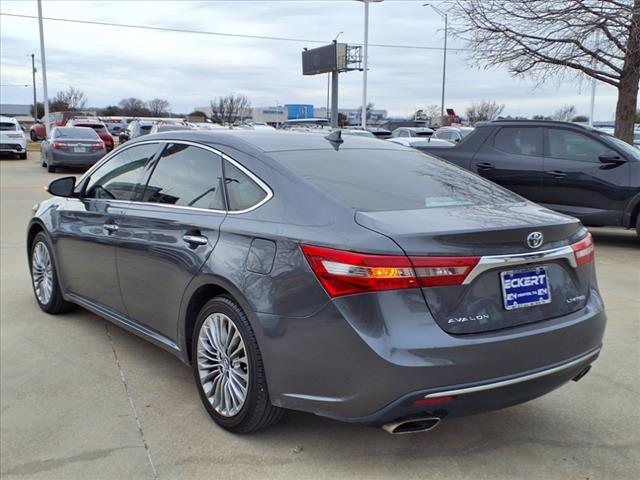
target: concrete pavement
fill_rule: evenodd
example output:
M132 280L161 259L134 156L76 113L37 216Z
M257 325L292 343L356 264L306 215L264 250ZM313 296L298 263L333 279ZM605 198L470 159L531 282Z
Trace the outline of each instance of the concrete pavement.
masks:
M594 229L598 275L610 318L603 353L588 376L533 402L489 414L445 421L431 433L393 437L379 429L340 423L306 414L290 411L276 428L248 436L235 436L224 432L211 421L201 405L189 369L167 353L81 309L62 316L48 316L37 308L30 285L24 244L25 228L33 204L47 196L41 187L54 177L39 166L38 153L30 153L27 161L0 159L1 250L0 333L0 475L4 479L175 479L226 478L331 479L353 478L454 479L634 479L640 476L640 247L633 233L617 229Z

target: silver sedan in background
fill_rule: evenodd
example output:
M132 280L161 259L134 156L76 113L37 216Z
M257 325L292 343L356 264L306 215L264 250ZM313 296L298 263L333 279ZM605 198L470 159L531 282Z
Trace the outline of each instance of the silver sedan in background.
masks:
M106 154L106 148L104 143L92 128L84 127L57 127L52 129L49 135L41 144L41 152L42 166L47 168L48 172L55 172L56 167L62 166L86 168L93 165Z

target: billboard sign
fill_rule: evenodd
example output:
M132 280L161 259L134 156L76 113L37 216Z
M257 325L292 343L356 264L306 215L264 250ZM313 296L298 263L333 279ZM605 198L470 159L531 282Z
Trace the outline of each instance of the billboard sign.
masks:
M333 43L325 46L303 51L302 56L303 75L313 75L327 73L337 70L343 72L346 68L346 44L342 43Z

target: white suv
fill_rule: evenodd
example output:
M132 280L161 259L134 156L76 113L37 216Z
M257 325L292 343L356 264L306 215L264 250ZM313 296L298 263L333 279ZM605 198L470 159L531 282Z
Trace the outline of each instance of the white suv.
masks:
M8 117L0 116L0 153L5 153L18 154L20 159L27 159L27 151L26 147L27 141L23 131L16 119Z

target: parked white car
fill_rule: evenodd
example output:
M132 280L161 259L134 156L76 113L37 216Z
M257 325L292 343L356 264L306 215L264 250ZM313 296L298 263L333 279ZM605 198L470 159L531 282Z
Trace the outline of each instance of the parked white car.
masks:
M27 159L27 148L26 150L27 140L22 128L15 118L0 116L0 153L5 154L17 154L20 159Z
M387 141L410 147L416 148L421 147L436 147L449 148L454 146L455 144L451 142L446 140L433 138L434 137L429 138L411 137L413 138L399 137L387 139Z

